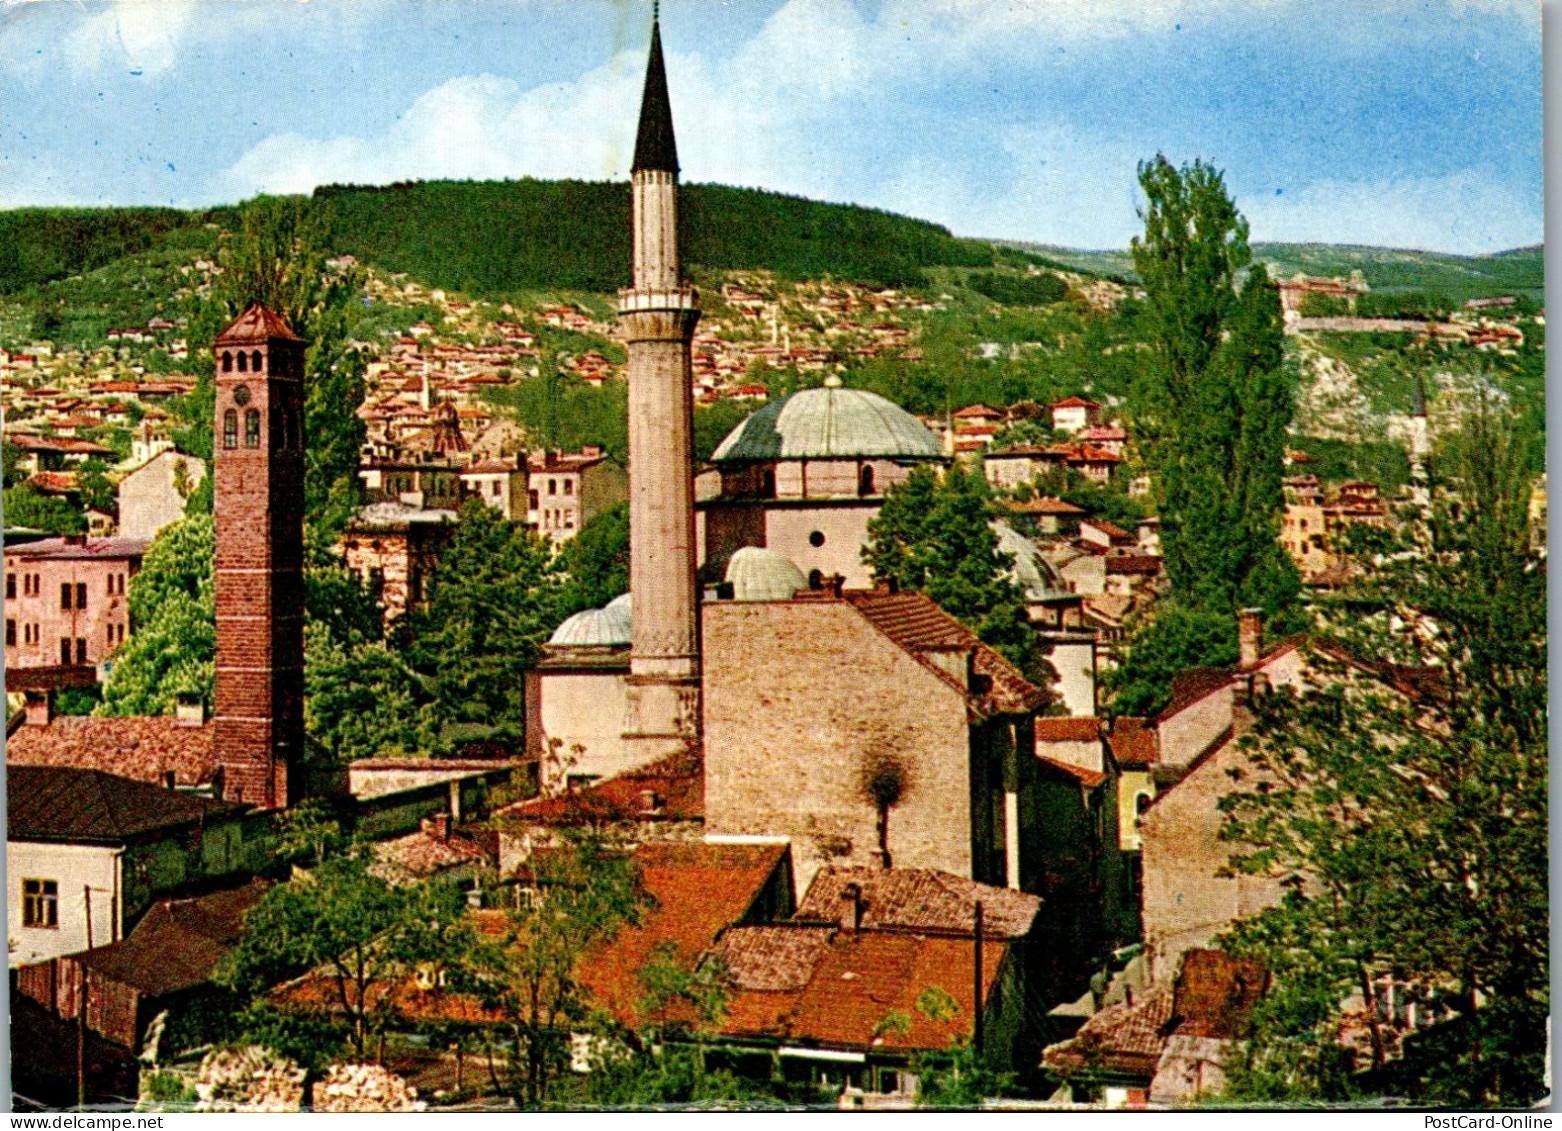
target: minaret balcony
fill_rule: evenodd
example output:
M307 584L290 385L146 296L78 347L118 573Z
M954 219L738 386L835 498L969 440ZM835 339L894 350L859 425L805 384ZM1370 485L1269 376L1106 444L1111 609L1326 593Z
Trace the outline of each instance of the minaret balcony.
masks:
M698 291L690 286L673 289L646 289L632 288L619 290L617 309L620 314L657 311L682 310L699 310Z

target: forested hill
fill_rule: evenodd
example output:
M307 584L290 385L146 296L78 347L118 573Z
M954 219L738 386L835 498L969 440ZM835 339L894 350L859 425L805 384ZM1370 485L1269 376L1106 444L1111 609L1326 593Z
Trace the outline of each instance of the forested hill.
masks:
M554 289L611 292L627 283L630 260L630 202L628 184L525 180L496 182L418 182L381 187L327 186L314 195L332 206L336 249L386 270L407 273L421 282L481 297ZM992 265L995 256L1021 263L1032 257L977 241L956 239L942 226L863 207L822 203L776 193L709 185L688 185L681 194L684 261L714 270L766 268L790 279L835 278L859 283L904 286L921 282L924 267ZM127 255L164 250L215 248L215 227L230 228L238 215L231 207L191 213L171 209L105 208L101 209L25 209L0 212L0 293L10 294L97 269Z
M315 194L332 205L341 248L386 269L406 272L428 284L480 295L546 287L609 292L626 284L632 246L628 184L523 180L500 182L424 182L377 188L327 186ZM907 286L921 281L922 268L936 266L984 266L993 263L994 250L987 242L959 240L939 225L856 206L828 204L770 192L709 185L686 185L681 195L682 249L686 262L713 269L768 269L792 279L838 278L857 282Z

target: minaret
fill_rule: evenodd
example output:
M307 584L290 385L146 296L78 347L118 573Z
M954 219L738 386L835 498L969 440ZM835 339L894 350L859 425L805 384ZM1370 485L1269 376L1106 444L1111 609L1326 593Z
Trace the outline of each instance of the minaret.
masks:
M214 754L222 770L223 798L270 808L285 807L299 796L301 782L293 770L303 754L303 603L302 554L304 458L302 445L304 344L278 315L257 304L242 314L215 341L216 385L214 501L216 532L215 594L217 643Z
M700 671L693 498L691 341L699 313L696 293L681 282L677 243L678 162L658 23L654 18L632 174L634 260L632 288L620 292L619 313L628 353L628 427L631 548L632 640L625 741L644 760L679 751L700 749Z

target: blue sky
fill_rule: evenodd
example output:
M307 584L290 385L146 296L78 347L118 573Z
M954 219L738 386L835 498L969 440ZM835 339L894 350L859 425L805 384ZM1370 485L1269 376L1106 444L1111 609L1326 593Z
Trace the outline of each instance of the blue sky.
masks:
M752 186L891 209L944 223L959 234L1030 239L1083 247L1122 247L1137 229L1135 163L1161 150L1178 162L1201 156L1221 168L1256 237L1484 252L1542 240L1542 66L1538 3L1524 0L665 0L662 27L685 179ZM626 177L648 26L650 0L19 0L0 0L0 205L157 203L192 207L335 182L380 183L413 178Z

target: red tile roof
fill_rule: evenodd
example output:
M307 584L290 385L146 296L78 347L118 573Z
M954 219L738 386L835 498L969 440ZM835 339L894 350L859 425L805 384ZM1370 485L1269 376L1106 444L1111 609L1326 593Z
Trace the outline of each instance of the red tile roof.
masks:
M638 1025L638 1005L646 993L639 974L655 951L671 943L671 959L689 966L714 943L722 930L743 919L789 853L785 844L749 844L656 842L640 846L634 855L641 868L642 884L656 902L639 925L621 930L610 943L583 962L579 975L582 984L626 1025Z
M845 890L850 883L858 885L863 903L863 929L891 928L973 933L975 902L983 902L984 937L1018 938L1028 935L1041 908L1041 898L1011 889L982 884L954 874L931 869L884 869L830 866L818 871L797 911L797 919L838 920Z
M1088 514L1085 509L1059 499L1044 497L1023 501L1006 501L1002 505L1005 509L1015 513L1030 514L1048 514L1066 516Z
M7 771L7 837L14 840L76 842L118 844L156 831L198 824L242 811L245 807L191 794L177 792L95 770L38 766L9 765Z
M158 997L198 985L208 980L215 967L242 935L244 917L272 887L270 880L254 879L243 886L188 899L170 899L157 902L124 940L78 954L78 961L96 976L129 985L150 997Z
M52 537L33 542L4 548L5 557L21 556L31 559L63 560L68 559L141 559L150 543L144 539L112 537L98 538L87 538L77 544L62 537Z
M1256 1004L1269 988L1269 973L1262 964L1251 960L1240 960L1215 949L1193 949L1184 953L1175 982L1172 1019L1180 1034L1221 1039L1240 1037L1251 1020Z
M1066 1076L1092 1070L1150 1078L1154 1076L1172 1017L1173 995L1169 986L1152 990L1131 1004L1124 1002L1104 1008L1086 1021L1074 1038L1048 1047L1041 1058L1045 1067Z
M1069 408L1076 407L1099 408L1099 403L1077 396L1072 396L1052 403L1051 408Z
M174 773L177 785L190 786L208 784L216 768L211 724L194 725L169 717L122 718L118 717L60 716L46 726L22 725L8 737L5 752L8 766L47 766L97 769L142 782L160 784L169 770Z
M1151 727L1146 719L1126 716L1115 718L1106 738L1116 763L1123 768L1146 768L1158 761L1158 732Z
M994 650L977 639L976 635L923 594L913 592L891 593L885 590L847 591L843 596L886 636L922 662L930 670L965 693L977 710L984 714L1030 712L1044 705L1048 694L1029 683L1020 671ZM974 692L924 653L953 649L974 649L974 670L992 681L988 692Z
M722 1033L734 1037L768 1038L828 1048L907 1051L943 1049L970 1036L975 1004L972 981L974 953L972 940L883 931L847 932L825 927L814 929L830 941L818 954L808 981L800 990L770 990L738 984L729 998ZM747 968L743 935L756 931L767 932L760 945L773 945L779 937L776 927L737 927L727 933L715 955L736 951L738 970ZM1007 951L1005 942L984 943L983 1000L987 1002ZM768 975L774 965L805 964L818 944L798 939L790 944L793 953L762 969ZM929 989L945 992L956 1004L948 1015L917 1007ZM895 1014L910 1027L886 1024Z
M275 338L279 338L297 341L298 337L280 315L256 303L217 336L214 345L258 343Z
M1107 774L1086 769L1057 759L1038 754L1037 762L1043 766L1064 774L1076 780L1087 790L1094 789L1107 780Z
M1105 569L1108 574L1129 575L1146 575L1153 576L1160 573L1163 559L1153 555L1115 554L1106 558Z
M1131 542L1135 541L1135 536L1110 521L1099 518L1089 518L1082 521L1081 526L1087 525L1105 534L1114 542L1119 541Z
M47 494L66 494L79 490L79 478L76 472L55 472L43 471L33 475L25 481L28 485L38 491Z
M373 850L384 875L390 881L423 879L454 868L489 862L489 853L478 843L457 832L441 836L425 827L416 832L376 844Z
M554 824L577 824L616 820L685 821L704 819L704 787L703 766L698 758L674 753L640 768L597 782L582 790L548 797L537 797L511 806L495 814L507 822Z
M1085 742L1099 740L1102 732L1100 719L1093 717L1045 717L1034 720L1035 742Z

